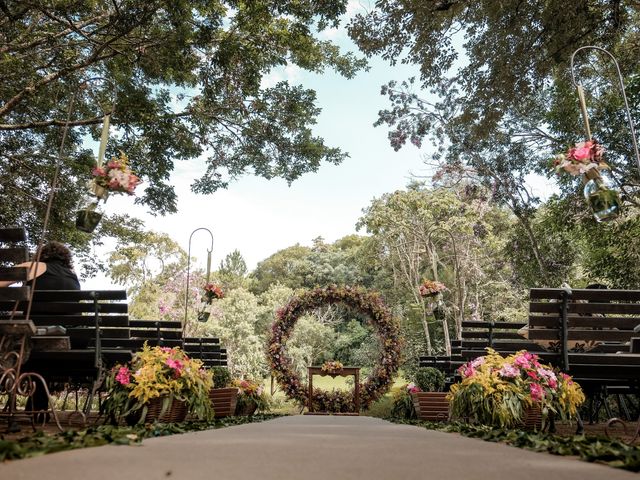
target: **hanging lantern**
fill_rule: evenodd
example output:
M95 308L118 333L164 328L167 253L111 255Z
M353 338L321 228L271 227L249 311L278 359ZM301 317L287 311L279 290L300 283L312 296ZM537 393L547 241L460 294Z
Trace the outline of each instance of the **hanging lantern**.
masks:
M606 182L597 170L586 170L585 177L584 196L590 207L596 220L600 222L614 219L620 215L622 208L622 203L619 192L607 186ZM607 55L615 66L621 94L624 104L628 125L637 164L640 170L640 153L636 139L635 128L625 89L623 77L617 59L607 50L598 46L586 45L574 51L571 57L571 69L572 81L577 90L587 139L592 139L583 86L576 79L574 65L575 55L582 50L593 50Z
M597 222L602 222L612 220L618 217L621 212L621 201L619 193L614 189L608 187L604 178L599 175L592 175L586 174L586 182L583 191L584 197L591 209L594 217Z

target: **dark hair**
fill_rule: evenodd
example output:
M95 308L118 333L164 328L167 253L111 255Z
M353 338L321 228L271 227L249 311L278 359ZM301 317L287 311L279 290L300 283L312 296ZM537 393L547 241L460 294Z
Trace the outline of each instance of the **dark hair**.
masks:
M47 263L54 261L60 261L66 268L73 269L73 261L71 251L62 243L55 241L50 241L41 248L40 253L40 262Z

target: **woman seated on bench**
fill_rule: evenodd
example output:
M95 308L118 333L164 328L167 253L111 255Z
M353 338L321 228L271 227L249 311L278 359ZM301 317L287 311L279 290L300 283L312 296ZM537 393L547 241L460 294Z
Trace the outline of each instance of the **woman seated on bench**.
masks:
M73 269L72 255L69 249L61 243L56 241L50 241L41 248L39 262L34 262L38 255L34 255L34 261L22 263L16 266L29 268L27 284L35 291L50 290L80 290L81 288L78 278ZM46 411L48 407L48 398L44 389L36 388L32 398L29 398L26 409L36 411ZM35 417L37 422L48 421L49 414L45 413L44 417L39 414ZM0 287L5 287L17 282L11 281L1 281ZM56 326L47 328L47 333L56 331L61 328ZM59 315L66 312L58 312Z
M31 287L36 291L43 290L81 290L78 278L73 269L72 255L70 251L66 246L59 242L51 241L41 248L39 261L25 262L15 266L29 268L27 285ZM17 282L13 281L0 281L0 287L6 287Z

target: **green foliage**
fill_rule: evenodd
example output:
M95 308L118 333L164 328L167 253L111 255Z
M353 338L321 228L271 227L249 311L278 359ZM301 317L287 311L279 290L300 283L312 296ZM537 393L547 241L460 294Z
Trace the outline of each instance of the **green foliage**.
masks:
M106 155L122 150L130 156L132 169L144 178L144 192L137 200L159 215L176 211L177 200L171 176L177 161L206 162L193 186L194 191L207 194L226 187L231 180L249 173L269 179L279 177L291 182L304 173L316 171L322 162L339 163L347 154L326 144L311 131L319 113L314 91L282 82L266 87L263 80L274 70L291 64L315 73L330 68L349 79L367 63L341 51L336 45L316 37L318 32L338 25L347 0L310 1L306 0L239 2L227 0L131 0L117 4L85 0L39 4L11 0L3 3L0 24L4 36L0 66L0 146L0 195L5 199L0 206L0 217L8 224L26 225L34 242L42 228L43 209L69 107L74 102L53 215L53 237L81 246L88 242L88 236L74 232L73 212L94 164L93 154L81 145L87 138L98 139L104 112L111 113L112 133Z
M230 386L232 382L232 378L231 373L227 367L215 366L217 367L211 367L210 369L213 374L213 380L215 388L225 388Z
M412 378L414 383L423 391L428 392L439 392L443 390L445 383L445 377L443 372L433 367L420 367L416 372Z
M257 415L249 417L232 417L204 422L188 422L177 424L162 424L158 423L142 425L131 427L120 427L109 425L96 426L81 430L70 430L53 434L47 434L42 430L14 441L10 440L0 439L0 461L14 460L74 449L99 446L108 444L123 445L139 445L144 439L196 431L201 431L269 420L277 417L277 415Z
M395 392L393 396L393 405L391 411L391 416L395 418L412 419L417 418L417 415L411 394L405 386Z
M568 436L561 436L538 432L533 433L515 429L507 430L484 425L477 425L453 422L448 424L399 419L389 419L397 423L415 425L430 429L458 433L468 437L481 439L487 441L504 443L512 446L540 452L545 452L557 455L577 457L590 462L604 463L612 467L627 469L636 472L640 471L640 445L629 445L617 440L600 437L580 435Z
M258 264L252 275L256 282L254 289L258 294L268 289L270 285L277 282L293 289L302 288L313 288L317 286L342 285L357 285L368 286L372 284L367 265L359 264L360 250L366 241L364 237L351 235L338 240L332 244L325 244L321 237L316 240L313 248L296 245L277 252Z

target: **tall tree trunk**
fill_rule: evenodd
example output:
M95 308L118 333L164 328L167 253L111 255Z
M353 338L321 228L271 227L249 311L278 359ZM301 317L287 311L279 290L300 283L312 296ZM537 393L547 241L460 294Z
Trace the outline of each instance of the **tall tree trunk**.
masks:
M426 305L423 300L422 305L423 313L422 320L425 337L427 345L427 354L432 356L433 351L428 324L427 320L428 316Z

